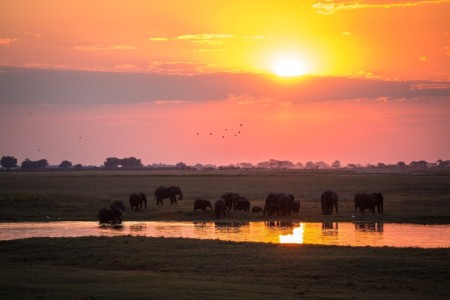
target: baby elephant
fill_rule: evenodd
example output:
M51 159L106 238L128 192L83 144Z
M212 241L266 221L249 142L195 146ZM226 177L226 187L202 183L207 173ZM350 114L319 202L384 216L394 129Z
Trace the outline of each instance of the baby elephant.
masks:
M264 210L262 208L257 206L253 206L252 209L252 213L256 213L258 214Z
M204 212L206 212L206 211L209 206L211 213L212 211L212 205L210 201L203 199L196 199L194 202L194 212L198 210L196 209L200 209Z

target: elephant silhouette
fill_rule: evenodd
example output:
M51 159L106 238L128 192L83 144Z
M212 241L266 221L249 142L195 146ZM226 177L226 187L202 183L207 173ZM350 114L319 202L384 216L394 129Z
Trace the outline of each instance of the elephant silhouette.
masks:
M129 197L129 201L131 209L137 211L145 206L146 209L147 207L147 200L146 195L142 192L133 192Z
M226 208L225 201L222 199L220 199L216 201L214 205L215 215L216 213L216 218L220 218L221 216L225 216Z
M266 213L270 216L277 215L283 215L281 216L289 215L293 212L293 208L297 205L293 194L279 193L270 193L266 198L263 214L265 217ZM298 202L298 209L300 206L300 202Z
M113 224L121 224L122 222L122 214L125 210L125 206L123 202L122 201L118 201L116 200L111 204L109 208L103 208L99 211L97 216L100 224L104 224L108 223Z
M179 186L160 186L155 190L154 195L155 200L156 198L157 205L163 205L163 199L170 198L171 204L172 205L177 204L177 200L176 196L179 195L179 200L182 200L183 196L183 195Z
M201 209L203 212L207 212L206 211L209 206L211 213L212 211L212 206L210 201L203 199L196 199L194 202L194 213L197 209Z
M321 194L321 201L322 215L331 215L333 211L333 207L335 208L336 212L337 215L338 213L338 195L336 192L332 191L326 191Z
M382 194L382 193L360 193L355 195L354 199L354 203L355 211L355 213L359 207L359 212L363 214L365 209L369 209L372 213L372 215L375 211L375 206L377 209L378 213L383 213L384 206L383 201L384 203L384 198Z

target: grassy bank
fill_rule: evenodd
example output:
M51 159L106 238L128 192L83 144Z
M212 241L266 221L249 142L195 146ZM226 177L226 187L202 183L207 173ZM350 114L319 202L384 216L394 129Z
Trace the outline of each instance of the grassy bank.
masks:
M450 291L450 249L419 249L328 247L301 245L276 245L197 240L133 237L93 238L31 239L0 242L0 269L2 276L0 283L0 299L250 299L447 299Z
M266 195L271 192L280 192L293 193L301 202L300 214L282 219L297 221L351 221L358 220L373 221L442 224L450 224L450 171L431 170L425 171L405 171L401 172L383 171L374 172L345 170L241 170L233 171L218 170L214 171L126 171L10 172L0 172L0 221L45 221L48 217L54 220L95 220L97 212L100 208L108 206L113 200L123 200L128 206L128 195L134 191L144 191L149 199L148 209L138 212L126 211L124 215L125 220L212 220L215 216L198 212L193 214L193 201L198 197L206 198L213 202L223 193L227 191L237 192L250 199L251 205L263 206ZM385 199L385 213L381 215L367 213L363 216L354 212L353 197L357 192L383 192ZM164 206L156 206L156 202L153 198L153 192L159 185L177 185L181 187L185 197L175 206L171 206L166 198ZM322 216L320 212L320 194L326 190L335 190L339 195L340 216ZM269 219L250 213L231 212L226 218L233 221L245 220L256 221Z

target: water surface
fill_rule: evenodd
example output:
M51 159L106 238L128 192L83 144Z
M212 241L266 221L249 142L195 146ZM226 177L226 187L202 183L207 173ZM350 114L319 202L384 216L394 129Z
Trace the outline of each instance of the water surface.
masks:
M113 228L106 226L101 226L96 222L61 221L57 222L35 223L30 222L22 223L0 223L0 240L7 240L37 237L48 237L121 236L125 235L155 237L191 238L198 239L215 239L238 242L289 243L347 246L398 247L416 247L425 248L450 247L450 225L429 225L366 223L352 223L348 222L320 223L298 222L289 223L279 222L255 222L241 223L219 222L125 222L118 228Z

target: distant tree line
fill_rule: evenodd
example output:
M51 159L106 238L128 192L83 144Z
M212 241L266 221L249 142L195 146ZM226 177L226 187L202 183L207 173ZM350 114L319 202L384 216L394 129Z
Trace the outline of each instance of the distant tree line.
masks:
M322 169L396 169L435 169L450 168L450 160L441 160L431 163L424 160L417 161L413 161L408 164L402 161L395 164L387 164L381 163L364 165L349 163L343 166L339 160L336 160L330 164L323 161L314 162L309 160L304 164L300 162L294 163L290 161L272 159L255 164L245 162L234 164L217 166L210 164L197 164L190 166L183 162L180 162L173 165L160 163L155 163L145 166L140 159L133 157L122 158L112 157L108 157L100 167L94 166L84 166L80 164L74 164L68 160L64 160L57 166L51 166L52 169L74 170L89 169L161 169L188 170L213 170L217 169L221 170L240 169L309 169L313 170ZM49 168L49 164L46 158L34 161L27 158L18 165L18 160L13 156L2 156L0 163L3 169L8 170L14 169L29 170L41 170Z

